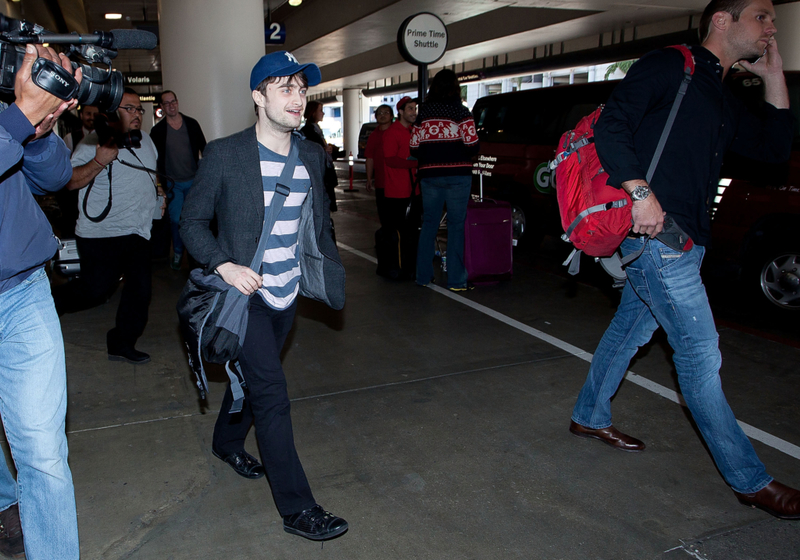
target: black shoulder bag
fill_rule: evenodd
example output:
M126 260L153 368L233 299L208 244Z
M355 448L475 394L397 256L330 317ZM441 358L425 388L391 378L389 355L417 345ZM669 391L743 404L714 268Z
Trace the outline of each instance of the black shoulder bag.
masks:
M230 380L234 401L229 413L242 411L244 381L238 366L237 359L246 335L250 299L236 288L228 284L217 274L204 274L202 267L191 271L190 276L178 300L177 309L190 366L195 374L202 399L206 398L209 387L201 359L225 365ZM287 161L277 182L275 194L267 210L258 246L250 266L254 271L259 272L269 236L287 197L290 193L290 186L299 151L296 140L293 136Z

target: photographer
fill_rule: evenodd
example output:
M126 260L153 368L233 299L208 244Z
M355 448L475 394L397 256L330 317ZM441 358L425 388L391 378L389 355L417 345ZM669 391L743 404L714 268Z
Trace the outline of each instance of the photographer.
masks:
M58 243L46 218L32 195L56 191L68 181L71 175L68 151L62 140L50 132L59 115L75 105L76 101L64 102L41 89L31 79L31 67L37 56L59 64L71 74L72 67L64 55L57 55L53 49L28 44L24 59L15 76L15 102L0 114L0 230L0 394L3 425L17 472L16 482L4 462L0 460L0 555L17 558L25 552L29 560L79 558L76 508L65 433L65 419L67 396L63 341L44 266L57 250ZM75 77L80 80L80 69Z
M104 303L114 291L121 275L125 280L116 320L116 326L107 333L108 358L112 360L142 365L150 361L150 355L135 349L136 342L143 332L148 319L148 311L151 295L151 258L150 235L153 219L162 217L166 205L163 191L156 187L154 173L147 171L156 169L157 151L150 137L140 130L144 112L138 94L126 88L117 112L117 121L105 124L101 115L96 118L94 131L85 137L72 156L73 175L66 188L79 190L79 216L76 228L76 239L81 258L81 277L53 290L58 314L84 310Z

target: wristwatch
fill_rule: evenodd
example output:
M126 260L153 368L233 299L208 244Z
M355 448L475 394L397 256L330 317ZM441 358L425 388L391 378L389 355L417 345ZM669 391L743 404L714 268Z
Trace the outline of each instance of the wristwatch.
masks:
M652 192L648 186L640 185L636 186L630 194L632 201L642 201L646 199Z

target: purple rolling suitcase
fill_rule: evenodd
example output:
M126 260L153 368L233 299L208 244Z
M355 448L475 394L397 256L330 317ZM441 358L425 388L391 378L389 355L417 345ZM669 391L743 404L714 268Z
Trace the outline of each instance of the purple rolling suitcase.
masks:
M470 283L489 283L510 278L512 274L512 216L511 205L507 202L484 199L480 201L470 200L468 204L465 227L465 265Z

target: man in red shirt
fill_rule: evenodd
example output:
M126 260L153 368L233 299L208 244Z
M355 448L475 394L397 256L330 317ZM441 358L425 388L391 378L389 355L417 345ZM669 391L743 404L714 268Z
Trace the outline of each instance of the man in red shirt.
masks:
M417 239L414 225L407 218L407 213L413 192L415 179L414 170L417 166L417 161L410 159L411 126L416 119L417 101L405 95L397 104L398 118L383 134L385 213L385 229L389 232L398 231L400 240L399 264L394 257L389 265L390 270L388 275L393 278L415 279ZM382 268L379 261L379 275Z
M391 125L393 121L393 111L390 106L385 104L379 106L375 112L376 121L379 125L370 135L365 149L367 182L367 192L375 191L376 204L381 227L385 227L384 206L384 173L383 134Z

